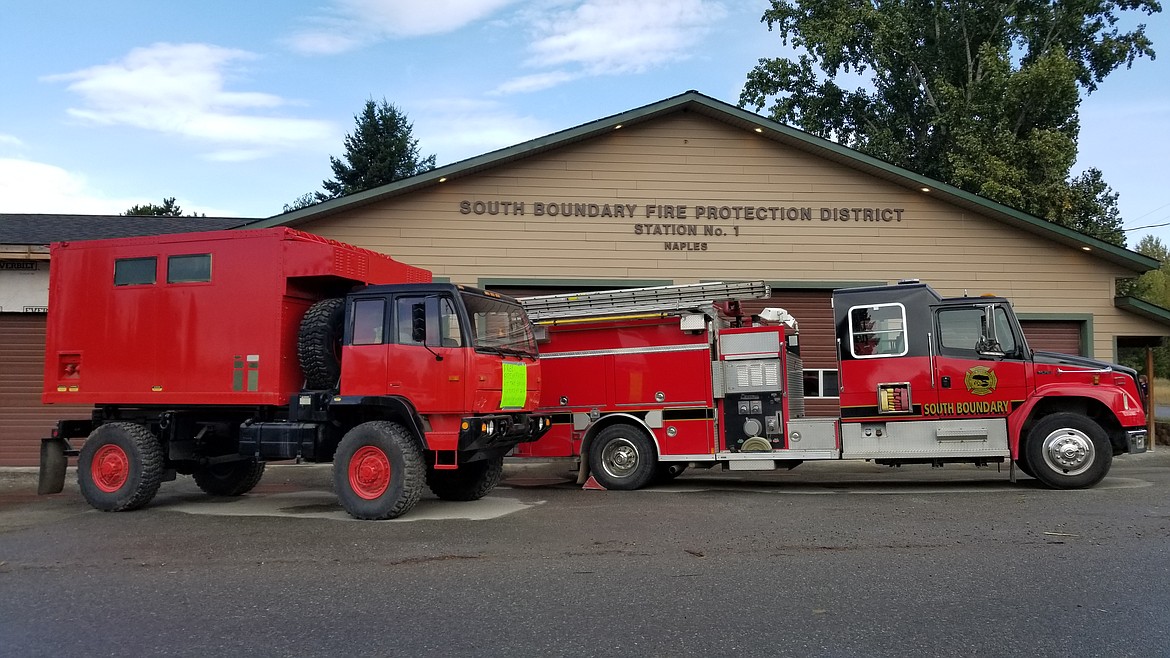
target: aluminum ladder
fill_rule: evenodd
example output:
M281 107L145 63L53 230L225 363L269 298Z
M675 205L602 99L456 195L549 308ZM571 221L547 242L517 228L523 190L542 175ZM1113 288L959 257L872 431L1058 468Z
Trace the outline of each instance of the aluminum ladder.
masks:
M518 298L533 322L539 322L563 319L635 314L653 312L669 312L700 308L721 300L766 298L771 295L770 287L762 281L732 283L716 282L609 290L589 292L535 296Z

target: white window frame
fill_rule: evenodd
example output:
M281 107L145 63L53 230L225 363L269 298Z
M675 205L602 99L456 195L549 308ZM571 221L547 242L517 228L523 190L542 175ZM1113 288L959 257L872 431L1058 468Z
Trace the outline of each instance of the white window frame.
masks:
M849 326L849 347L852 357L860 359L900 357L908 354L908 335L906 319L907 315L904 304L896 302L894 303L870 304L853 306L848 309L847 317ZM876 310L886 307L898 307L901 317L901 327L897 329L859 329L854 326L854 312L859 309ZM891 333L900 333L902 337L901 352L882 352L870 354L860 354L855 350L856 345L855 336L859 334L888 334Z
M803 370L802 374L805 378L811 373L815 373L817 378L817 395L809 395L805 391L804 399L839 399L839 370L836 368L811 368ZM825 372L838 373L838 394L834 395L826 395L825 388Z

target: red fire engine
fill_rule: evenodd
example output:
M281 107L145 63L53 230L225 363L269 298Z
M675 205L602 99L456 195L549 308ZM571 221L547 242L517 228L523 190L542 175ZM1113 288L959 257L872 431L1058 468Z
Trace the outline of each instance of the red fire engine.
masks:
M1108 473L1114 455L1146 450L1146 418L1133 370L1084 358L1030 350L1008 300L998 297L944 299L927 285L914 281L897 285L843 289L833 292L839 374L840 418L806 417L797 322L781 309L767 309L750 319L738 314L739 300L769 297L764 283L699 284L533 297L520 300L538 326L543 372L541 411L552 415L554 426L540 441L516 446L519 457L580 459L580 483L590 474L606 489L633 489L676 475L689 466L750 470L789 468L808 460L863 459L882 464L1009 463L1012 482L1017 467L1051 488L1092 487Z
M51 438L42 441L40 493L56 493L63 489L68 456L77 455L80 491L93 507L111 512L146 506L164 480L191 473L200 488L211 495L241 495L257 485L267 460L334 461L334 485L344 509L357 518L393 518L406 512L419 500L423 481L440 499L473 500L487 494L500 479L503 456L519 442L536 440L548 427L548 417L532 414L539 395L540 375L531 323L516 300L481 290L432 282L430 272L397 262L382 254L286 228L272 228L52 244L43 401L94 405L90 418L60 421ZM71 441L86 439L79 451Z

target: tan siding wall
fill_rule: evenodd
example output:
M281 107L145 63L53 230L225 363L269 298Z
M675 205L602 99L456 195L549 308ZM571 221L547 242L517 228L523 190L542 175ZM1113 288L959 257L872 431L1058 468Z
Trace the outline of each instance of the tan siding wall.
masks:
M616 130L606 136L305 225L301 228L384 252L460 283L475 284L484 279L673 279L677 284L722 278L797 281L869 281L918 277L946 295L994 293L1009 296L1020 313L1090 313L1094 315L1095 357L1112 358L1114 334L1162 335L1164 328L1113 307L1113 279L1132 273L1090 255L939 201L928 194L908 190L705 117L682 113L646 125ZM708 219L695 217L697 206L813 207L813 221ZM534 203L637 204L636 218L536 216ZM820 221L820 207L902 208L902 222ZM661 223L716 227L728 234L722 237L653 237L635 234L635 225ZM524 215L460 214L460 201L523 202ZM687 219L646 218L647 205L686 205ZM667 251L666 241L706 242L706 251Z

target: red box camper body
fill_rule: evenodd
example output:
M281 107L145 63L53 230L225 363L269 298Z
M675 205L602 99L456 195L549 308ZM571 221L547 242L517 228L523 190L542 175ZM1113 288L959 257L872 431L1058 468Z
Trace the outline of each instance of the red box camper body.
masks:
M47 324L44 402L93 404L282 405L303 386L303 377L297 361L297 335L300 321L312 303L362 284L429 282L430 271L400 263L385 255L287 228L279 228L58 243L51 246L50 297L54 318ZM116 263L137 265L138 272L153 271L124 283L114 281ZM215 277L173 271L205 256ZM84 290L86 294L64 294L65 290Z

